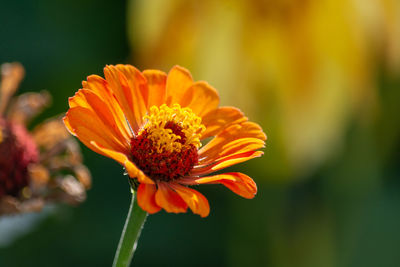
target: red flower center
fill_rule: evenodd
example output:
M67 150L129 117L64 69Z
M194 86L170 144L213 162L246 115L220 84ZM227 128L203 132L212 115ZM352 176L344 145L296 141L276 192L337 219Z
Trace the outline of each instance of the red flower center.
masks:
M0 198L5 195L17 196L20 191L29 184L28 169L28 165L37 162L39 158L39 154L35 142L23 126L9 122L2 118L0 118Z
M164 104L159 107L153 106L149 109L149 113L144 118L145 123L141 131L131 141L131 159L147 176L154 180L169 181L188 175L192 168L198 161L198 156L197 149L201 146L200 137L205 128L201 123L201 118L192 112L190 108L181 108L179 104L175 104L171 106Z
M184 146L179 150L171 151L164 151L160 152L154 141L150 138L147 130L144 130L141 134L131 139L131 154L132 160L147 176L156 181L158 180L165 181L170 181L187 175L198 161L197 148L192 144ZM185 145L186 137L180 126L173 122L167 122L164 128L172 130L172 133L181 138L174 141Z

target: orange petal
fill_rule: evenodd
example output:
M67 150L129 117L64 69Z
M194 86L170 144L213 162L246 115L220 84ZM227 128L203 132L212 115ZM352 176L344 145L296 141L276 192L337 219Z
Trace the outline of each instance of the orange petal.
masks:
M163 182L160 182L156 185L158 185L158 189L156 193L155 200L156 198L156 204L164 209L168 212L178 213L185 212L186 212L188 206L184 201L181 196L168 186L168 184Z
M172 183L169 185L179 194L189 207L192 211L193 213L198 214L202 217L206 217L209 215L210 209L208 201L201 193L193 189L178 184Z
M193 83L192 77L189 71L182 67L178 66L174 66L168 74L166 85L166 104L169 106L176 103L180 103L185 93Z
M161 106L165 102L166 86L167 76L164 72L157 70L144 70L143 74L147 81L148 91L148 95L147 106L148 110L153 105L157 106Z
M207 165L199 165L194 167L191 172L192 175L203 175L215 172L222 169L229 167L233 165L238 164L263 155L263 151L250 151L244 153L236 154L229 156L226 157L221 160L212 163Z
M124 135L130 138L133 136L130 130L125 116L120 105L116 99L114 94L109 88L107 81L99 76L95 75L91 75L87 77L87 81L82 81L83 88L88 89L95 93L97 95L105 102L107 107L109 111L113 116L118 127Z
M239 124L247 121L247 117L245 117L243 113L238 109L233 107L221 107L208 113L202 118L202 123L206 128L205 132L203 133L201 138L204 139L209 137L214 136L221 132L226 128L234 124Z
M145 107L148 100L148 91L147 82L143 74L136 68L131 65L125 65L119 64L115 66L120 72L124 74L125 78L126 77L130 87L135 89L133 97L137 97L136 101L137 101L141 98L143 99L143 103ZM138 102L135 103L138 104Z
M87 102L87 101L82 93L82 89L78 90L73 97L69 97L68 100L70 109L71 108L78 107L82 107L90 109L91 108Z
M232 173L226 173L212 176L193 179L191 184L213 184L217 183L222 184L231 190L235 193L245 198L249 199L253 198L257 192L257 186L254 181L250 177L246 175L241 173L234 172Z
M69 132L74 136L76 136L76 135L73 129L72 128L72 127L69 122L69 120L67 116L64 116L63 119L64 124Z
M217 150L217 147L211 152L201 154L201 158L199 159L199 163L204 165L223 160L234 155L248 152L257 150L262 148L266 145L264 141L256 138L239 138L241 139L234 140L226 144L222 145Z
M235 154L242 153L250 151L255 151L255 150L263 148L265 146L265 142L262 140L255 138L241 138L236 140L235 140L225 145L219 154L219 159L223 158L223 157Z
M144 210L151 214L153 214L161 210L161 207L157 205L156 201L155 200L155 196L157 189L155 185L141 183L138 188L137 193L137 200L140 207Z
M126 171L131 178L137 178L140 183L153 184L155 183L148 177L138 168L137 168L135 164L129 160L126 154L111 150L103 147L95 142L91 142L92 147L93 146L100 151L102 155L106 156L115 160L119 163L124 166Z
M233 155L235 156L228 157L217 164L215 165L211 168L212 172L218 171L225 168L244 162L257 157L260 157L265 153L261 151L251 151L246 153L238 154Z
M117 67L113 66L108 66L104 68L104 73L109 86L115 95L123 111L133 130L137 132L142 123L143 117L146 113L145 100L141 91L145 91L146 83L145 79L141 73L132 66L125 65L127 66L118 65Z
M119 140L126 140L125 143L129 144L132 134L129 129L124 116L122 112L116 113L116 106L113 107L108 105L103 99L92 90L88 89L80 89L75 95L75 96L69 99L70 107L84 107L92 110L94 114L98 117Z
M112 93L110 89L108 88L108 84L106 80L101 77L97 75L91 75L87 77L87 81L83 81L82 84L83 88L89 89L93 91L104 99L111 99L110 97Z
M193 83L185 93L179 103L183 107L189 107L197 115L201 117L210 112L217 109L219 104L219 96L216 90L207 83L208 82L201 81Z
M95 152L99 154L101 154L103 153L90 143L92 139L93 140L97 140L100 143L107 143L107 141L105 140L100 136L91 132L87 133L85 133L89 130L80 130L79 133L80 138L79 136L80 141L86 145L89 148ZM68 113L67 114L63 119L63 121L65 125L68 130L72 135L77 136L76 132L75 134L75 129L73 129L69 122Z
M80 140L93 149L90 145L90 141L94 141L106 148L118 151L123 153L129 151L129 144L126 143L126 140L120 140L114 134L98 117L92 110L86 108L80 107L75 107L69 109L64 120L66 125L70 132L77 136Z
M73 129L73 133L82 143L95 152L99 154L104 155L101 151L91 144L92 141L103 144L105 146L110 147L114 146L111 144L107 142L109 141L103 138L103 137L84 127L76 127ZM70 125L69 121L67 116L64 120L65 125Z
M245 123L231 125L220 133L208 143L203 147L199 150L200 162L202 164L206 164L216 160L220 155L221 151L231 146L233 141L233 145L235 145L235 140L243 138L254 138L263 141L267 139L261 128L258 124L251 122L243 122Z

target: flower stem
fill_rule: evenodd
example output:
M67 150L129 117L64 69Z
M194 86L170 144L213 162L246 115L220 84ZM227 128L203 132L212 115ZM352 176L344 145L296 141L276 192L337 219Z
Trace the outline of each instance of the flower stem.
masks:
M132 190L132 197L130 206L129 210L124 227L114 259L112 267L127 267L130 265L132 258L137 246L137 242L139 238L142 229L148 213L141 209L137 204L136 191Z

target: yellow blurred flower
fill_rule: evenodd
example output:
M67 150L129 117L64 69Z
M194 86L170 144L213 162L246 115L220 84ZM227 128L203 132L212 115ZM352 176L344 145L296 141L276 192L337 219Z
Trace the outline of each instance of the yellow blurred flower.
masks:
M275 162L271 162L268 172L287 176L293 172L306 173L322 163L339 149L349 122L355 119L369 121L378 111L375 74L382 65L393 72L398 73L400 69L400 2L396 0L350 0L296 1L292 0L272 1L189 1L177 0L168 2L159 0L147 1L130 1L128 12L129 18L128 32L133 51L133 58L140 67L158 67L164 69L175 63L188 66L197 77L208 80L221 90L222 103L233 103L268 126L270 139L269 149L274 155Z

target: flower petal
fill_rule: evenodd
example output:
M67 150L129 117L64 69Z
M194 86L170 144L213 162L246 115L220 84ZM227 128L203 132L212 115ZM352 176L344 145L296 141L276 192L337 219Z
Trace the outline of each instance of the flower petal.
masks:
M111 88L133 130L137 132L142 123L143 117L146 113L145 99L141 92L145 92L146 82L142 74L132 66L127 65L125 66L120 65L116 66L111 65L104 68L104 72L105 76L110 88Z
M148 98L148 89L146 80L142 73L136 68L131 65L125 65L119 64L115 67L121 72L122 72L127 79L128 83L129 83L130 87L134 89L134 98L137 97L136 101L140 100L141 102L140 96L141 98L142 96L144 106L147 102ZM138 102L135 103L138 104Z
M23 125L27 125L31 119L35 117L42 112L44 108L48 106L51 101L51 97L49 93L45 91L40 91L42 92L36 93L30 92L21 94L13 98L7 107L7 112L6 116L8 120ZM0 100L1 102L1 95Z
M198 165L193 168L191 172L191 175L195 175L196 176L209 174L220 170L229 167L233 165L238 164L263 155L263 151L250 151L244 153L236 154L229 156L226 157L221 160L205 165Z
M93 142L89 143L101 152L98 153L113 159L125 167L126 171L131 178L137 178L140 183L153 184L155 183L148 177L138 168L136 166L133 162L131 162L125 154L112 150L105 148L93 141Z
M248 176L242 173L234 172L230 173L226 173L212 176L197 178L192 178L186 179L186 184L215 184L217 183L222 184L231 190L235 193L245 198L249 199L253 198L257 192L257 186L253 180Z
M58 117L51 119L47 120L41 123L34 128L32 132L32 136L34 139L37 146L45 148L46 152L42 155L53 155L54 152L59 150L54 148L60 147L60 143L65 143L71 137L62 121Z
M154 105L156 106L160 106L165 102L166 86L167 76L164 72L157 70L144 70L143 74L147 81L148 90L147 109Z
M230 142L224 146L219 154L219 159L223 158L223 157L239 153L242 153L250 151L254 151L258 149L262 148L265 146L265 142L262 140L255 138L241 138Z
M107 81L103 78L97 75L89 75L86 81L82 81L82 84L83 88L89 89L94 91L95 93L104 98L106 98L103 96L108 96L111 91L108 87L108 85Z
M209 215L210 209L208 201L201 193L193 189L175 183L171 183L170 185L182 198L193 212L193 213L198 214L202 217L206 217Z
M166 104L169 106L176 103L180 104L181 100L185 93L193 83L192 77L189 71L182 67L178 66L174 66L168 74L166 85Z
M77 136L76 135L73 128L72 127L69 122L69 119L67 115L68 115L68 111L65 116L61 119L63 119L63 122L65 126L69 133L70 132L73 136Z
M245 123L231 125L219 134L203 147L199 150L200 164L207 164L215 161L222 157L229 156L229 153L233 154L238 153L243 149L243 145L251 144L254 146L247 146L247 150L253 147L258 147L257 149L262 147L265 140L266 140L266 136L263 132L261 127L257 124L252 122L243 122ZM240 144L241 141L243 144Z
M266 145L264 141L256 138L239 138L241 139L234 140L224 145L220 146L219 150L215 148L211 151L201 154L202 157L199 159L199 163L205 165L203 164L208 164L213 162L220 161L228 157L235 155L257 150L262 148Z
M91 75L87 77L87 81L83 81L82 84L84 89L88 89L92 91L102 99L106 105L109 111L113 116L117 125L117 126L124 135L130 138L132 137L132 134L128 124L125 116L120 105L116 99L115 96L109 87L107 81L99 76L95 75ZM70 102L70 107L72 107L71 104Z
M125 166L126 171L131 178L137 178L140 183L153 184L155 182L146 175L132 162L128 159L126 159L124 163L121 164L124 166Z
M144 210L151 214L153 214L161 210L161 207L157 205L156 201L155 200L155 195L157 190L156 185L151 184L147 184L141 183L138 188L137 193L137 200L140 207Z
M107 126L103 123L93 111L89 109L81 107L75 107L69 109L64 119L65 124L67 128L72 134L76 136L84 143L90 147L88 148L94 149L90 144L91 141L95 141L102 146L106 148L118 151L124 153L129 151L129 145L124 142L124 140L121 142Z
M206 129L201 138L204 139L213 136L215 136L221 132L226 128L234 124L239 124L244 122L248 120L240 110L236 108L232 107L221 107L208 113L202 118L202 122Z
M158 189L156 193L155 200L156 198L156 204L164 209L168 212L178 213L185 212L186 212L188 206L184 201L181 196L168 186L168 184L164 182L158 182L157 185L158 185Z
M10 99L14 94L18 88L19 85L25 75L25 71L23 67L20 63L5 63L0 66L1 81L0 86L0 115L3 115Z
M81 89L77 91L74 96L68 98L69 106L70 108L79 107L83 107L88 109L92 109L91 108L87 101L85 97L82 93L82 89Z
M203 81L193 83L185 93L182 98L179 104L183 107L188 107L197 115L201 117L210 112L217 109L219 104L219 96L216 90L207 83Z
M89 109L93 111L93 114L95 114L113 134L115 136L122 142L129 144L132 134L129 129L122 111L117 112L117 106L112 107L106 102L98 95L92 90L88 89L80 89L75 95L75 96L69 99L70 107L84 107Z

